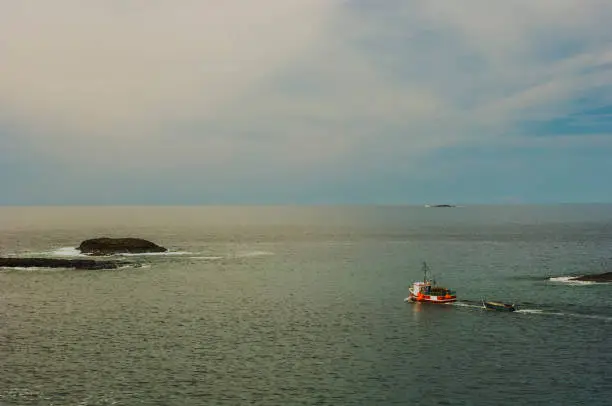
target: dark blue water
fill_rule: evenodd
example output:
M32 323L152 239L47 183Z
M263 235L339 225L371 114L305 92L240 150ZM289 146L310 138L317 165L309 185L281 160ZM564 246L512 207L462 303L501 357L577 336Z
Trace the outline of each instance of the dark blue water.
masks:
M169 255L127 257L145 266L111 271L38 270L0 269L0 405L219 405L254 404L277 405L377 405L410 404L422 405L609 404L612 394L612 284L568 284L548 278L610 271L612 244L612 205L464 207L460 208L370 207L0 208L0 254L70 257L81 240L99 235L144 237L172 249ZM439 282L458 291L459 303L447 306L404 304L409 283L421 277L420 266L425 259ZM482 297L520 303L522 311L510 314L484 311L477 304Z

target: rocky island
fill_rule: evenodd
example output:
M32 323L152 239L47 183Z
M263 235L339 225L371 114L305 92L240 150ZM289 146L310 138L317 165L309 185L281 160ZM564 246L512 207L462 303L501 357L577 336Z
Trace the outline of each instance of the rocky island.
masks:
M68 259L60 258L34 257L30 258L10 257L0 257L0 267L21 268L61 268L91 270L114 269L126 266L139 266L140 264L126 261L112 260L99 260L75 258ZM78 249L84 254L94 256L106 256L115 254L130 253L149 253L166 252L167 249L147 240L136 238L108 238L104 237L85 240L79 245Z
M126 253L136 254L147 253L154 253L165 252L168 250L150 241L138 238L110 238L104 237L85 240L76 248L85 254L95 256L101 256Z
M70 259L48 258L8 258L0 258L0 267L21 268L67 268L87 270L93 270L116 269L123 266L135 266L136 264L123 261L101 261L86 259Z
M585 275L573 278L572 279L573 281L592 282L612 282L612 272L605 272L605 273L589 275Z

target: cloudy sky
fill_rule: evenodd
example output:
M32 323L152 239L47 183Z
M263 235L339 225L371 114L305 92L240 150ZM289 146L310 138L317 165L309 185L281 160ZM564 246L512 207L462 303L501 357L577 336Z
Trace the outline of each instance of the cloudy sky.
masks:
M331 204L612 202L612 8L609 0L259 0L97 0L0 1L0 204Z

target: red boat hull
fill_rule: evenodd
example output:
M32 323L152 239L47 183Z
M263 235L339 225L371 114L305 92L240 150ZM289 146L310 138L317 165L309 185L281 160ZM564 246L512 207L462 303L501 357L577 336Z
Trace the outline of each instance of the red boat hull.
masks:
M411 301L419 302L436 303L442 304L455 302L458 298L454 295L437 296L425 295L415 295L417 296L411 294L408 299Z

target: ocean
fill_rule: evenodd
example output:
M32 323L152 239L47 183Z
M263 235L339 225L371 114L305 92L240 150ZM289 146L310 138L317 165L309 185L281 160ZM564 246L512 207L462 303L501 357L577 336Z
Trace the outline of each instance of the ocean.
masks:
M0 207L0 256L79 257L75 248L84 239L105 236L146 238L169 249L165 254L118 256L140 265L105 271L0 268L0 405L545 405L612 405L612 284L568 282L567 276L612 271L612 205L594 205L422 207L411 206L275 207ZM410 283L421 278L421 262L426 261L438 283L456 290L459 301L450 305L404 303ZM478 302L483 298L519 304L520 310L511 314L483 310Z

